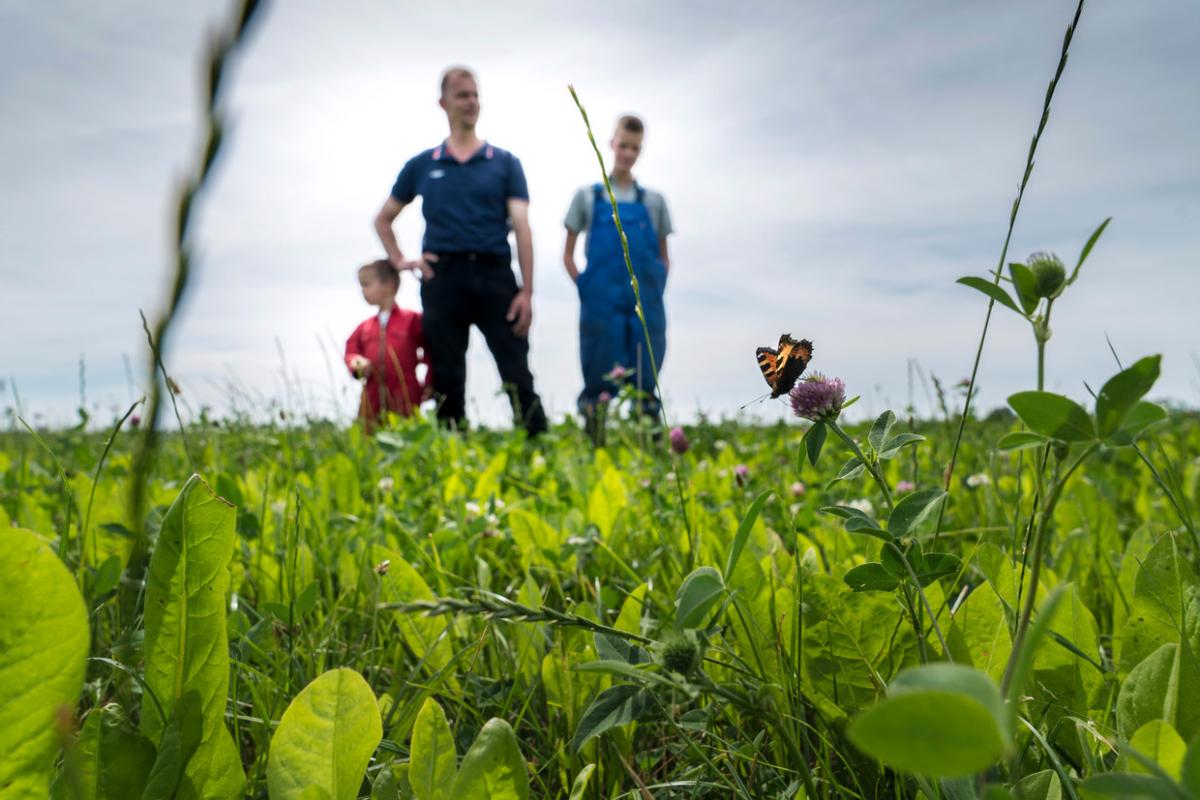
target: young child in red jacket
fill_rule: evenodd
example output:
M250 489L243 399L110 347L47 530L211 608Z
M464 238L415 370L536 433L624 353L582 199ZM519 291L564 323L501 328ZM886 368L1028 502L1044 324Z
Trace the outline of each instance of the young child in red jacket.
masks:
M394 301L399 288L399 274L389 261L382 259L364 265L357 271L364 301L378 308L378 313L359 324L347 341L344 361L354 377L365 380L358 416L369 430L390 411L403 416L411 416L420 403L432 395L432 376L429 370L430 361L425 345L420 313L398 307ZM427 366L423 383L418 379L416 369L418 363Z

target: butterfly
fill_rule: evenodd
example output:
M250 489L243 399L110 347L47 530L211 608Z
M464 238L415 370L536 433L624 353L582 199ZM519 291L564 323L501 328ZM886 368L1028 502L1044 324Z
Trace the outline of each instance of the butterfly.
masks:
M813 343L806 339L796 340L786 333L780 336L778 348L760 347L756 349L757 360L765 380L771 388L770 398L774 399L790 391L811 359L813 351Z

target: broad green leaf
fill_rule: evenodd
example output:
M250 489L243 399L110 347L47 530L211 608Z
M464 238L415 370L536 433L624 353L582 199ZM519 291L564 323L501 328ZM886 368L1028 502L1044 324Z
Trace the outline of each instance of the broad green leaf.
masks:
M880 562L869 562L857 566L848 571L843 577L846 584L856 592L867 591L891 591L898 587L901 581L898 577L886 569Z
M1036 309L1039 299L1036 294L1037 280L1032 271L1026 265L1019 263L1009 263L1009 271L1020 303L1025 314L1030 314Z
M1016 431L1004 435L997 444L997 449L1004 451L1011 451L1044 446L1048 441L1047 437L1037 433L1025 431Z
M417 800L454 800L451 793L457 772L455 740L442 708L433 698L427 698L418 714L412 735L410 758L409 779Z
M93 710L85 721L78 740L79 787L82 791L81 800L135 800L142 797L155 757L155 749L152 743L132 728L120 706L111 704ZM61 774L54 793L55 800L76 800L76 796L66 792L64 778Z
M649 586L642 582L630 592L623 603L619 614L613 625L616 629L629 633L642 634L642 620L646 613L646 596Z
M1168 723L1183 737L1190 739L1200 733L1200 661L1188 646L1175 643L1163 645L1134 668L1121 686L1117 707L1118 730L1124 738L1131 738L1133 733L1147 723L1156 720L1162 720Z
M194 691L199 698L202 723L200 744L185 766L179 797L224 798L239 794L244 780L240 757L224 721L229 685L229 659L225 605L230 583L229 565L235 538L235 508L216 495L198 475L192 475L166 513L148 571L145 601L145 681L169 717L184 694ZM153 743L160 740L165 722L151 699L143 698L141 729Z
M820 508L821 512L844 519L847 532L856 533L864 533L886 541L892 539L888 533L880 529L878 522L861 510L848 506L831 506Z
M722 581L727 582L731 577L743 550L746 541L765 503L772 493L768 490L763 492L758 495L747 510L740 523L728 555Z
M1141 726L1129 740L1129 745L1140 754L1152 761L1175 780L1180 780L1186 749L1184 741L1170 724L1162 720L1154 720ZM1135 759L1129 759L1129 771L1137 773L1151 773L1148 769Z
M704 566L697 568L686 577L675 596L676 614L675 625L677 629L697 628L702 624L707 613L720 599L726 587L720 573L714 567Z
M571 791L568 800L583 800L590 780L596 768L595 763L589 763L580 770L572 784Z
M1062 785L1057 773L1052 769L1046 769L1026 776L1016 783L1015 790L1016 800L1062 800Z
M1108 442L1120 446L1128 446L1148 427L1167 418L1167 413L1165 409L1154 403L1146 401L1138 401L1125 417L1120 428L1109 436Z
M639 686L631 684L618 684L600 693L584 713L572 741L572 749L576 754L591 739L614 727L637 721L646 710L651 707L650 696Z
M883 445L878 454L881 459L890 459L895 457L904 446L926 440L924 436L909 432L904 432L895 435L886 441Z
M877 452L881 450L891 431L896 422L896 418L893 412L889 410L882 413L874 422L868 434L868 440L872 448Z
M1027 391L1011 395L1007 401L1026 425L1034 431L1050 438L1068 442L1078 442L1095 440L1096 436L1091 418L1085 410L1067 397L1049 392Z
M974 276L966 276L959 279L955 282L977 290L1019 314L1025 317L1025 313L1021 310L1004 289L997 284L985 279Z
M328 798L332 800L355 800L371 758L382 737L382 723L374 693L360 674L350 668L338 668L324 673L307 685L291 702L281 719L270 744L267 769L268 790L272 800L300 800L312 797Z
M1110 217L1105 219L1089 238L1082 250L1076 266L1067 281L1067 285L1074 283L1078 276L1080 269L1096 243L1110 222L1112 218Z
M1131 366L1119 372L1105 383L1097 397L1096 404L1096 420L1099 434L1101 438L1107 437L1118 429L1132 408L1152 387L1159 377L1161 356L1155 355L1141 359Z
M858 716L847 729L848 736L861 750L895 768L926 775L953 777L970 775L995 763L1005 752L1007 739L1003 727L1004 710L999 691L986 676L968 667L949 664L932 664L902 672L893 683L886 699Z
M179 698L165 727L162 732L152 768L148 777L141 800L153 800L175 797L186 765L190 762L201 742L203 721L200 697L195 691L189 691Z
M927 489L910 493L897 502L889 516L888 532L894 539L919 532L922 524L936 513L939 503L945 498L947 493L940 489Z
M954 621L961 629L968 648L973 666L989 675L995 681L1000 682L1012 648L1011 636L1002 603L990 583L985 583L972 590L965 602L955 613Z
M612 466L607 466L601 474L600 480L593 486L588 499L588 517L597 527L604 538L611 536L612 530L619 515L629 504L628 493L623 480L621 471Z
M494 497L499 497L501 490L501 481L507 466L507 452L502 451L495 454L477 481L472 495L475 501L482 505L487 503Z
M1153 776L1110 772L1094 776L1084 781L1080 787L1085 798L1111 798L1115 800L1162 800L1166 798L1176 798L1180 796L1173 786L1165 780Z
M1125 674L1166 643L1177 643L1187 639L1193 653L1200 652L1200 579L1185 552L1181 551L1178 538L1168 533L1159 538L1145 558L1137 572L1129 617L1122 632L1119 668L1121 674Z
M405 641L419 659L423 659L428 668L435 672L444 668L454 659L455 653L447 634L448 623L446 618L425 616L420 614L397 614L395 618ZM398 552L380 547L372 548L372 561L376 563L389 562L388 572L380 579L379 601L393 603L405 603L417 600L434 600L434 594L415 568ZM457 685L454 675L448 675L445 680L452 685Z
M0 754L0 790L4 796L42 798L49 796L50 775L59 746L60 736L67 733L82 691L89 640L89 630L84 602L70 573L52 551L33 532L10 527L0 528L0 581L5 599L0 604Z
M451 794L452 798L477 798L481 800L528 800L529 789L526 765L519 748L518 742L509 723L497 718L492 718L487 721L464 757L457 774Z
M805 433L803 437L804 451L807 456L810 465L815 466L817 463L827 437L827 429L824 422L818 421L813 424Z

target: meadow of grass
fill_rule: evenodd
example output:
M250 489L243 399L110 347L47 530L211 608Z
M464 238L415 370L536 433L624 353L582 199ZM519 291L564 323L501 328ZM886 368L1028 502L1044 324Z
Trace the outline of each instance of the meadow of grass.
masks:
M996 270L958 282L987 297L987 312L960 408L940 393L942 415L918 420L910 410L851 425L841 413L854 402L836 379L807 375L789 396L796 416L772 427L722 420L676 429L633 413L640 400L628 391L607 406L607 443L598 449L570 417L534 443L510 431L445 432L426 419L396 420L374 435L319 419L199 419L159 432L159 406L174 399L160 353L188 279L188 219L222 141L218 93L224 60L237 44L257 4L247 1L228 33L213 39L204 152L179 197L175 280L166 310L148 330L151 393L106 430L34 430L14 413L0 444L0 797L59 798L594 798L1200 798L1200 539L1193 514L1200 488L1198 415L1147 401L1162 368L1157 355L1115 366L1087 406L1044 390L1052 308L1064 300L1108 222L1099 225L1070 269L1053 253L1008 263L1008 246L1081 9L1070 25L1031 145ZM997 304L1029 322L1032 387L983 419L971 407L991 315Z

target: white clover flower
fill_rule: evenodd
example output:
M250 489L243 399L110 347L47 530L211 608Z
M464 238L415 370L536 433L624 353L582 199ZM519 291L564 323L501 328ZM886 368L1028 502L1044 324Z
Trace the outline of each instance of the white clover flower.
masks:
M382 492L389 492L393 490L394 486L394 480L391 476L386 476L378 480L377 485L378 490Z
M873 505L867 498L863 498L850 501L846 503L846 506L857 510L869 516L873 515L874 511Z
M544 469L547 464L545 457L540 453L536 453L531 460L531 469L534 471L538 471Z
M481 507L476 501L469 501L464 504L468 519L473 519L479 517L481 514Z
M967 486L971 488L977 488L981 486L989 485L992 482L990 476L985 473L976 473L967 477L965 481Z
M506 505L504 501L497 497L492 500L493 509L500 510L504 509Z
M287 507L287 502L284 500L279 500L272 502L271 509L275 514L280 515L285 514Z

